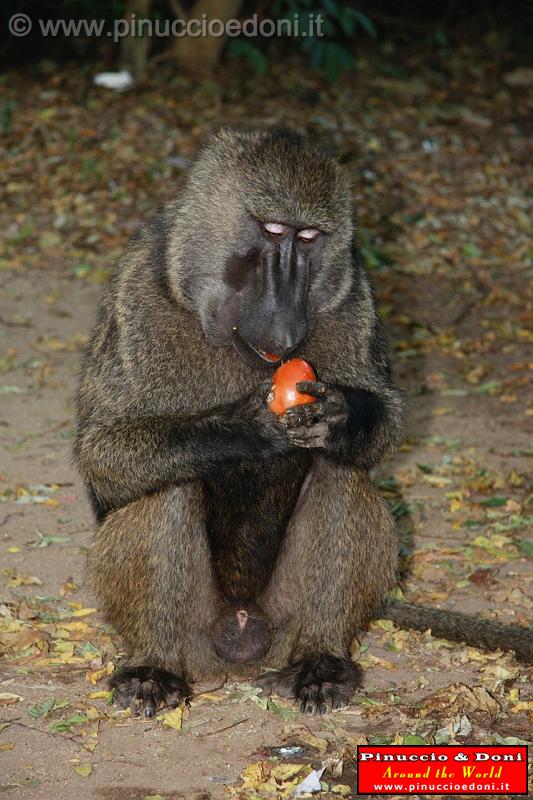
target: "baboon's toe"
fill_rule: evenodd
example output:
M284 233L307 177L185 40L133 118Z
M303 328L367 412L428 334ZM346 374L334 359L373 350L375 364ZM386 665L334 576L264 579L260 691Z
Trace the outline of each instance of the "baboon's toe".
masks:
M186 682L180 677L160 668L146 665L125 666L118 669L111 677L109 683L110 687L115 690L114 700L124 708L131 708L133 716L153 717L160 707L174 707L187 700L191 697L192 691Z

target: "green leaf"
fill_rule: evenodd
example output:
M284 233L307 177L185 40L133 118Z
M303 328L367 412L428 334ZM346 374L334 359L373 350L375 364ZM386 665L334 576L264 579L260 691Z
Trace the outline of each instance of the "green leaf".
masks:
M353 9L353 15L369 36L375 39L377 32L374 24L368 16L359 10Z
M291 720L300 717L300 712L293 708L289 707L282 706L269 699L268 699L267 703L267 707L269 711L270 711L285 721Z
M338 16L339 25L344 33L349 36L352 36L354 32L356 24L356 19L352 9L348 7L343 7L340 12Z
M409 734L403 737L402 742L405 745L425 745L428 743L424 739L417 735Z
M337 79L340 71L355 68L355 59L348 49L334 42L328 42L324 44L324 68L329 79L333 82Z
M376 736L374 737L368 737L368 745L388 745L392 743L394 736Z
M84 263L78 263L72 267L72 272L78 277L84 277L90 272L92 268L90 264Z
M86 656L97 657L101 655L100 651L92 642L88 641L80 644L76 646L76 653L82 656Z
M59 536L47 535L43 533L37 527L35 530L38 538L34 541L29 544L30 547L35 548L43 548L47 547L52 544L63 544L71 542L71 537L67 535L63 536Z
M383 702L363 695L354 698L353 703L359 705L367 705L372 706L379 705L383 705Z
M262 51L244 39L240 38L231 41L228 50L231 58L241 58L249 62L257 74L265 74L268 70L268 61Z
M333 0L322 0L322 4L323 8L327 15L336 18L339 13L339 8L337 3Z
M491 380L483 383L476 387L473 391L477 394L494 394L500 390L501 386L500 382L495 380Z
M433 736L433 741L435 745L445 745L449 743L450 737L450 732L447 728L443 728L436 731Z
M512 736L508 736L504 737L497 733L493 733L492 737L495 744L504 746L513 745L527 745L532 744L532 740L523 740L517 737Z
M474 258L478 258L481 256L481 252L479 248L475 244L471 243L467 243L463 245L463 253L468 257Z
M495 496L481 501L480 500L479 505L492 508L495 507L500 507L506 505L507 501L507 498L499 496Z
M31 717L35 719L47 715L51 711L54 706L55 702L54 698L50 698L44 701L41 705L35 705L28 709L28 713Z
M0 385L0 394L21 394L25 391L18 386L14 385Z
M395 519L399 519L404 516L408 515L410 512L410 508L405 501L400 501L392 506L391 512L395 518Z
M521 550L526 557L533 557L533 540L523 540L519 542L519 546Z
M75 713L65 720L61 720L55 723L50 726L53 731L61 733L64 732L71 733L73 726L85 723L89 721L89 717L83 714Z
M28 709L28 714L35 719L42 717L46 717L50 712L65 708L69 705L68 699L57 701L53 698L49 698L39 705L35 705Z

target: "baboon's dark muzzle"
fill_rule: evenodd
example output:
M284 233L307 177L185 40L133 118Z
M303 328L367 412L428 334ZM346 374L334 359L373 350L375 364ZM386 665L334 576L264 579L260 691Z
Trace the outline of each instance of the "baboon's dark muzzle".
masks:
M257 343L260 349L284 357L294 350L307 332L307 300L309 285L309 256L295 245L294 240L287 239L265 253L261 264L260 317L257 333Z

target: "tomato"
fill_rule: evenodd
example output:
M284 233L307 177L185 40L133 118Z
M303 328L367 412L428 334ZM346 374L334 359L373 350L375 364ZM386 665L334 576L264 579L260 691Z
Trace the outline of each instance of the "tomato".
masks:
M310 364L303 359L295 358L281 365L273 375L273 386L268 398L269 409L275 414L282 415L289 409L298 405L316 402L316 397L297 391L296 385L302 381L316 381L316 375Z

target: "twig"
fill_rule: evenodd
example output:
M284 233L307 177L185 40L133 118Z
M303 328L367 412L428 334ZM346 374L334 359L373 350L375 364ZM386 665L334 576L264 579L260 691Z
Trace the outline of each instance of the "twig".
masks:
M13 513L8 513L0 523L0 527L2 527L13 517L24 516L24 512L11 512Z
M93 750L82 742L77 739L73 736L56 733L28 725L19 721L17 718L13 720L1 720L1 722L6 722L11 725L17 725L25 729L47 735L55 739L65 740L66 739L71 741L78 746L82 747L92 754Z
M459 312L451 319L450 324L453 328L464 320L475 306L485 298L477 296L467 302Z
M245 718L225 727L218 729L214 731L199 734L200 736L205 737L221 733L233 728L239 725L249 721L249 718Z
M83 748L94 755L94 749L86 745L73 736L56 733L39 728L27 725L21 722L17 719L12 719L10 720L0 720L0 724L5 722L9 725L17 725L28 730L44 734L56 739L64 741L66 739L72 741L75 745ZM143 767L143 764L120 757L118 758L109 758L99 755L94 757L99 759L97 760L113 763L129 764L138 767ZM101 723L99 719L97 723Z
M210 689L207 689L201 692L195 693L194 694L192 699L195 700L196 698L206 694L210 694L220 690L221 689L225 686L227 681L225 679L224 682L218 686L214 687Z

